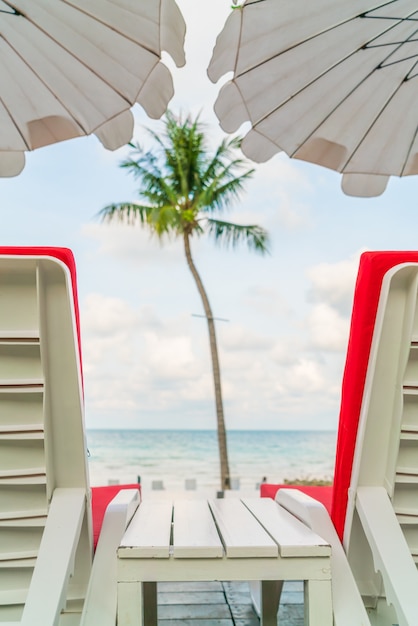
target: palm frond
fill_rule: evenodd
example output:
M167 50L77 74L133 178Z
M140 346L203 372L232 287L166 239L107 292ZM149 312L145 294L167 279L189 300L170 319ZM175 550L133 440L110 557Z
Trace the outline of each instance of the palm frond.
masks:
M98 212L97 217L101 219L101 221L106 222L118 221L132 225L139 222L142 225L148 224L149 216L153 210L153 206L142 205L130 202L125 202L123 203L114 203L106 206Z
M268 253L270 241L267 231L263 228L257 225L242 225L220 220L207 218L206 229L211 236L213 236L216 242L225 246L234 248L239 244L244 243L251 249L262 254Z
M144 198L151 204L158 204L162 205L169 204L176 205L178 198L176 191L170 183L161 167L159 167L157 158L151 151L143 152L136 149L131 157L121 163L121 167L128 169L140 183L138 191L140 197ZM137 160L133 157L137 154Z
M226 175L221 175L212 181L210 185L203 189L198 200L202 212L206 213L216 211L222 211L231 206L233 202L237 201L244 190L245 182L251 178L254 170L250 170L241 175L233 177Z
M150 232L160 238L164 235L170 236L172 234L177 235L181 226L178 211L170 205L160 206L144 205L133 203L121 203L117 204L111 204L105 207L98 213L98 217L107 222L118 221L131 225L138 225L149 228Z

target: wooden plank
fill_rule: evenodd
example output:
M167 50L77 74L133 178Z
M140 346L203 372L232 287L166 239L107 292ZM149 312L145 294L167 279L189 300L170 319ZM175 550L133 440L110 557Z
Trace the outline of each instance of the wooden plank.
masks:
M157 501L149 500L141 503L126 532L121 541L118 551L118 558L168 558L170 555L170 545L172 514L172 503L168 501Z
M4 378L2 377L0 380L0 386L4 388L22 388L20 387L29 388L39 388L43 387L44 383L44 378L40 377Z
M280 555L283 557L326 556L331 554L331 549L328 543L304 524L270 498L252 498L243 500L244 503L279 546Z
M200 625L200 620L213 620L212 625L215 620L223 620L230 619L231 626L233 625L230 611L226 601L218 604L189 604L167 605L160 605L158 613L160 620L170 619L177 620L183 625L185 620L196 620Z
M0 486L7 485L18 485L22 486L33 485L46 485L46 474L44 469L44 473L35 474L31 475L27 474L8 476L2 476L0 472Z
M187 582L181 581L179 582L158 582L158 593L191 592L200 591L198 592L207 591L222 591L223 589L222 583L219 581L197 581Z
M173 556L176 558L214 558L223 556L223 547L216 528L215 523L207 502L202 500L180 500L175 502L174 508L173 543Z
M46 473L45 466L40 466L36 467L35 466L31 467L24 467L20 468L16 467L8 469L4 469L0 470L0 479L15 478L22 477L45 476Z
M25 603L32 576L32 570L29 568L20 567L18 568L0 568L0 607L6 605L19 604L23 605ZM0 624L4 625L0 614ZM15 624L15 626L19 626L19 624Z
M4 484L4 480L0 481L0 520L27 517L32 517L45 516L47 513L47 499L45 482L47 482L44 476L43 484L37 485L31 485L25 484L14 487Z
M221 591L193 592L188 591L184 592L158 592L158 603L161 605L176 605L197 604L201 605L220 604L226 600L222 589Z
M277 544L271 538L244 504L239 499L217 499L209 502L213 515L224 545L227 557L277 557L279 553Z
M11 435L19 433L23 435L26 433L30 434L35 433L44 433L44 425L41 423L34 423L16 424L10 423L12 424L4 424L0 425L0 432L2 436L7 434Z
M235 626L232 618L203 619L199 617L198 622L195 618L185 619L184 618L178 619L170 619L171 615L169 618L163 618L159 619L159 626ZM253 626L253 624L245 622L245 626ZM257 619L254 626L259 626ZM235 622L241 625L241 622Z
M206 580L204 581L188 581L172 582L158 582L158 594L163 593L174 593L181 592L193 593L196 591L223 591L222 583L218 580Z
M0 561L32 558L37 556L44 528L41 526L31 526L14 526L2 527L2 531L0 537Z
M32 343L39 343L39 330L24 330L19 329L17 330L0 330L0 342L7 342L9 341L15 343L25 342Z
M7 561L2 561L1 565L1 569L8 568L17 570L27 568L33 569L36 564L36 558L30 558L26 559L23 559ZM1 620L0 624L2 624ZM0 604L1 606L1 601Z
M47 517L46 516L27 517L7 519L2 519L0 516L0 528L5 528L10 527L14 528L21 527L30 527L34 528L39 527L45 527Z

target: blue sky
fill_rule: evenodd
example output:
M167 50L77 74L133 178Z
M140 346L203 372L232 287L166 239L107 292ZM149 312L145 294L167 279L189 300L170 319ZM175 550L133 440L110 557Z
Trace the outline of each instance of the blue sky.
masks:
M418 245L417 179L390 180L386 193L377 199L351 199L341 192L339 174L279 155L258 169L240 202L233 207L228 217L233 221L258 223L269 230L272 242L271 256L261 258L243 249L236 252L219 250L208 240L193 242L195 260L208 291L214 314L230 321L217 324L227 427L233 429L336 429L338 421L339 396L359 254L366 249L416 249ZM162 247L139 228L103 225L94 217L108 202L135 199L135 183L117 166L126 151L106 152L94 136L41 149L28 155L25 169L18 178L0 180L1 245L59 245L71 247L77 260L81 316L86 397L86 422L88 427L167 428L216 428L207 332L204 319L193 316L203 311L179 241ZM213 46L230 8L228 0L212 0L208 3L191 0L177 0L188 24L186 67L175 71L170 60L165 60L174 74L176 94L169 108L199 113L208 124L214 145L222 136L212 108L219 86L212 85L205 74ZM159 128L137 107L135 139L143 139L142 125Z

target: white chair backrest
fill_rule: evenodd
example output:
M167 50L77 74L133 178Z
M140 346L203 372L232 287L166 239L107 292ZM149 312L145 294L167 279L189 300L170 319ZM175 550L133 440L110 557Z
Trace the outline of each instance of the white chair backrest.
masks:
M72 267L52 254L21 253L2 254L0 249L0 622L20 618L38 552L52 497L57 488L82 490L85 494L84 514L81 521L80 542L75 555L74 572L71 582L75 597L85 592L91 565L91 522L86 445L84 427L82 382L76 311L73 290Z
M418 354L418 263L402 263L389 270L383 280L366 378L355 451L344 535L344 545L357 580L364 581L364 587L360 589L364 597L373 596L381 591L381 577L375 573L375 563L364 534L364 526L356 511L356 499L359 488L380 487L386 489L399 523L414 559L418 562Z

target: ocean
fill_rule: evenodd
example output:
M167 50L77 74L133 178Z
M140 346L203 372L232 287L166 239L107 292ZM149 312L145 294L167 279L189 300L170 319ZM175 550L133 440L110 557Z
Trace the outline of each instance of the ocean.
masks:
M92 486L108 484L112 482L128 483L137 481L139 476L144 489L150 489L153 481L162 481L164 489L176 491L184 489L186 479L195 479L197 489L219 489L220 480L218 447L216 431L178 430L87 430L90 478ZM335 459L336 433L329 431L238 431L234 430L227 433L229 462L231 477L236 486L242 489L254 489L265 478L269 482L282 482L286 479L332 479Z

